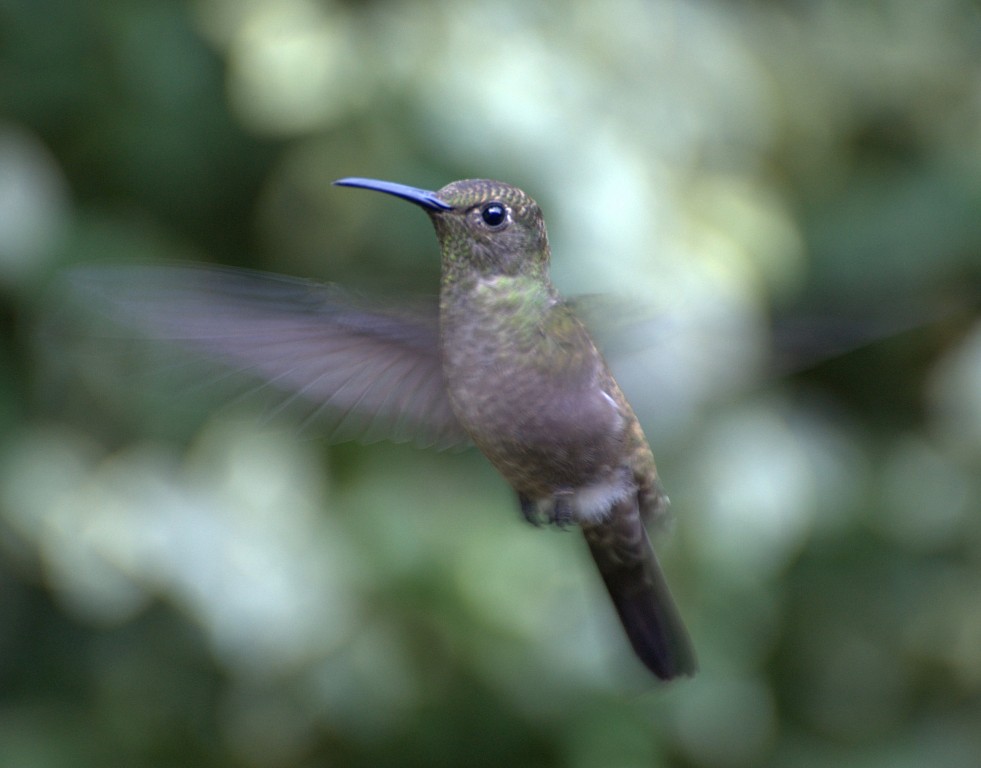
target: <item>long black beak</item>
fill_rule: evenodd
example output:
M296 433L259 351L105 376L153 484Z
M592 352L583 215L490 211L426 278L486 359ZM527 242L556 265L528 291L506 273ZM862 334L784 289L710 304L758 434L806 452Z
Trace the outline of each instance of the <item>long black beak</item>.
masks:
M452 206L441 200L435 192L387 181L354 177L349 177L334 181L333 185L362 188L381 192L395 196L416 204L428 210L437 211L446 211L452 209Z

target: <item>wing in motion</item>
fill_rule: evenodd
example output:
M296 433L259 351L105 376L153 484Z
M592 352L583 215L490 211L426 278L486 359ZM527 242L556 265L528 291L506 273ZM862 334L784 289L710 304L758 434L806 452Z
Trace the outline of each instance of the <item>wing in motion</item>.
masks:
M329 425L335 439L392 440L447 447L468 442L451 409L442 374L436 304L424 307L382 307L325 284L240 270L186 265L103 265L71 269L66 276L70 293L129 333L174 344L259 379L285 393L284 398L306 400Z

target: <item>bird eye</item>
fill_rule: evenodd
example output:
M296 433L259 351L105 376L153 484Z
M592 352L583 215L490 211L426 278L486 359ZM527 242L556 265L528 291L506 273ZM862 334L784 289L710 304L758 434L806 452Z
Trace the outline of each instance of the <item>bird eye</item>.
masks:
M506 223L508 216L507 208L501 203L497 202L491 202L484 205L481 209L481 218L486 225L492 228L496 228Z

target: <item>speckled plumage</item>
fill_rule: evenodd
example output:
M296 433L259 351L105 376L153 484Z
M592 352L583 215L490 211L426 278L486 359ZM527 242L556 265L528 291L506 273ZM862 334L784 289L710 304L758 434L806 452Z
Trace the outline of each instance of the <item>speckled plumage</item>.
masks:
M366 180L345 180L347 184L386 191L421 205L432 219L441 248L440 343L444 377L452 409L464 430L515 490L527 519L579 525L636 653L655 674L665 679L694 673L696 665L691 645L651 546L643 523L668 501L660 489L654 459L638 421L583 324L558 295L549 278L550 251L542 214L536 202L516 187L490 180L459 180L434 193Z

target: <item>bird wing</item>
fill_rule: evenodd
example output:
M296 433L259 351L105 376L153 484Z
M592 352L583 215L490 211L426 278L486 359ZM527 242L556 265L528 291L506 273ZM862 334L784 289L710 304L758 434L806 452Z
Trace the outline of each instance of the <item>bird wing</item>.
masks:
M464 444L469 439L453 414L443 379L439 345L438 311L435 300L426 306L389 307L364 300L331 285L237 269L173 264L137 265L97 265L69 269L65 277L70 293L129 333L173 344L259 379L283 393L289 401L304 400L320 419L326 420L333 439L392 440L444 447Z

